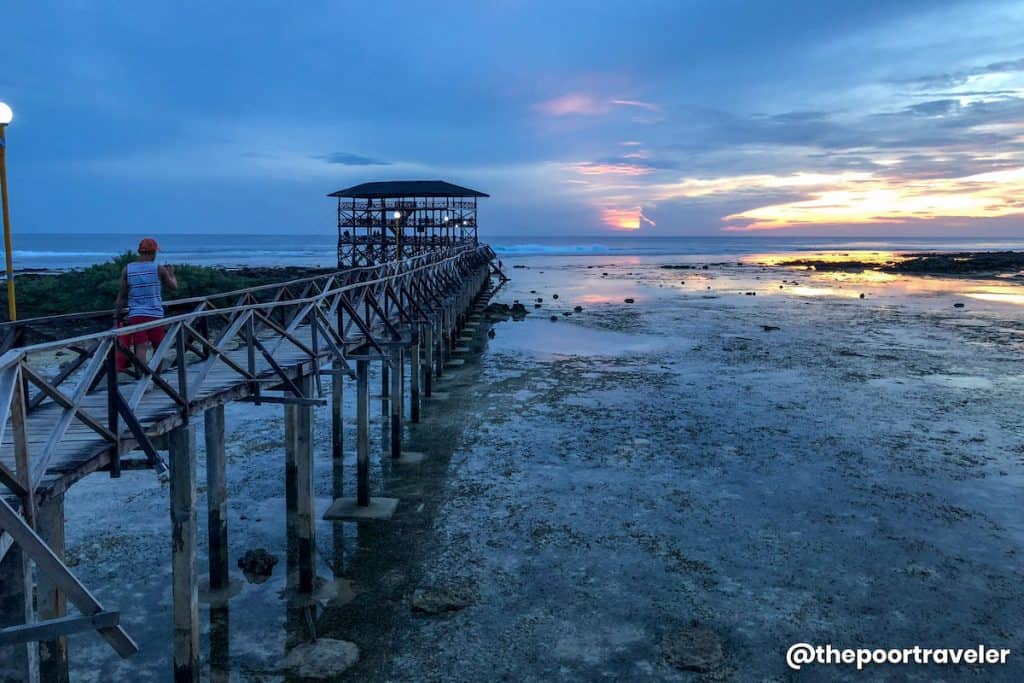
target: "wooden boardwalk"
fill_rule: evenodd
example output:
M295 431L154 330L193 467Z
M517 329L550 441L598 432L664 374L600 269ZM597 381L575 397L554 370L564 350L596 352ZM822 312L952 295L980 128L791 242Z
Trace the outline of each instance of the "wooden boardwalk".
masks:
M412 420L419 421L419 394L428 395L463 330L472 307L487 298L494 268L491 248L473 245L428 252L413 258L179 303L161 323L167 336L144 365L119 342L119 335L153 327L153 323L62 339L50 332L51 341L11 347L0 359L0 601L0 627L0 679L17 675L43 678L66 675L66 634L94 628L124 657L138 648L118 622L118 612L104 609L63 563L63 493L83 476L103 470L116 479L125 468L151 468L170 481L174 591L174 660L176 680L198 680L198 618L196 612L194 419L205 419L210 529L211 589L226 589L228 563L224 509L223 405L235 401L284 404L289 533L295 530L299 551L299 589L309 591L313 585L312 407L331 401L334 439L332 455L341 461L342 378L355 379L357 394L357 490L351 498L338 500L328 513L340 519L365 519L390 514L394 501L370 498L368 468L368 363L380 362L384 390L391 392L392 457L400 457L405 385L408 378ZM30 562L36 564L38 615L33 610ZM65 322L65 317L23 322L23 329ZM131 364L136 379L117 372L118 355ZM66 601L71 600L81 616L67 617ZM321 377L330 376L330 397L324 397ZM43 657L34 661L35 640Z

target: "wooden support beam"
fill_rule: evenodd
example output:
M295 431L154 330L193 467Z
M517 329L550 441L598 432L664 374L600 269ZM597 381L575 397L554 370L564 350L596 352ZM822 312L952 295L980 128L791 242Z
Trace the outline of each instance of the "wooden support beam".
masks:
M198 598L196 576L196 463L194 427L188 425L175 428L169 435L170 469L170 492L172 547L172 586L173 662L174 679L176 683L200 681Z
M64 498L63 494L49 498L37 511L37 532L59 560L64 561L65 543L65 531ZM41 680L56 683L68 683L69 677L67 639L65 635L57 635L54 639L39 641L39 667ZM47 574L40 572L37 578L36 594L38 618L42 621L62 620L67 616L67 596L57 583ZM89 624L87 628L95 628L94 624ZM92 620L91 616L83 619Z
M424 326L425 330L424 345L425 356L423 366L424 373L423 380L423 395L428 398L431 397L432 391L433 368L434 364L433 360L434 356L434 345L433 324L429 323Z
M204 414L205 427L204 433L206 461L208 534L209 548L209 577L210 591L220 591L230 587L227 512L227 496L224 405L218 405L206 410Z
M66 636L91 630L116 627L119 623L120 613L116 611L105 611L90 615L66 616L61 618L31 623L5 629L0 634L0 647L16 646L22 644L31 644L39 640L41 648L43 643L55 640L66 640ZM62 679L48 677L49 674L41 673L39 680L45 683ZM18 678L5 680L24 680ZM69 680L65 676L64 681Z
M0 497L0 529L4 529L12 538L16 545L11 547L3 562L14 561L16 555L25 560L31 559L35 564L38 572L45 574L63 590L69 600L83 615L90 616L104 611L99 603L28 524L25 519ZM99 628L100 634L122 658L137 653L138 647L120 626ZM9 588L17 592L17 580L1 580L0 593ZM17 601L2 599L0 605L13 604ZM26 596L30 595L30 591L26 591ZM30 618L22 622L27 624Z
M357 504L364 507L370 504L369 487L369 388L368 384L369 362L365 360L356 360L357 388Z
M287 527L289 554L296 553L298 568L298 590L303 593L312 593L315 574L315 518L314 513L312 440L313 436L312 407L287 404L285 408L285 482ZM307 374L300 377L297 383L304 394L312 390L312 376Z
M404 399L403 374L403 351L399 348L394 351L394 358L391 376L390 426L390 452L393 459L400 459L402 446L402 431L403 421L402 416Z
M22 548L14 544L0 562L0 629L0 638L4 638L9 628L20 628L33 623L31 564L27 555ZM15 644L5 645L0 652L0 681L25 681L34 682L39 680L38 650L33 643L12 640Z
M339 373L331 376L331 405L332 427L332 468L333 494L335 498L342 496L344 423L344 408L343 375Z
M420 350L419 343L418 343L409 348L409 373L410 379L409 383L410 397L410 418L413 423L420 423L420 385L421 381Z
M390 396L390 387L391 385L389 364L386 359L381 361L381 402L380 407L382 416L387 416L389 411L388 400Z

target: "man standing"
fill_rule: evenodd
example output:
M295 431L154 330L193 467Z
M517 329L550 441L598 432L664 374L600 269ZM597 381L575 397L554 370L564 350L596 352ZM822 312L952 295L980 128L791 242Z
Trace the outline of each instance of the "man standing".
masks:
M126 265L122 272L120 288L117 299L114 316L115 325L119 324L126 301L128 309L124 324L129 326L161 319L164 315L161 287L165 286L176 292L178 286L172 265L159 265L155 262L158 246L155 239L146 237L139 242L137 260ZM165 330L163 326L156 326L120 337L120 342L129 349L133 343L136 357L144 366L147 361L147 349L150 344L155 349L163 339ZM122 361L119 356L118 370L127 369L127 358Z

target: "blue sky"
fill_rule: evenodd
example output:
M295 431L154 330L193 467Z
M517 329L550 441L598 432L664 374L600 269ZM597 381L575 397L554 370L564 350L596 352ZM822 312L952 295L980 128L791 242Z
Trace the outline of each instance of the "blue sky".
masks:
M335 209L325 193L366 180L443 178L488 192L481 219L483 234L593 234L633 230L657 236L699 234L1018 235L1024 220L1024 3L985 2L580 2L494 0L486 2L116 3L112 2L8 3L0 55L0 98L16 110L7 138L14 229L35 232L332 232Z

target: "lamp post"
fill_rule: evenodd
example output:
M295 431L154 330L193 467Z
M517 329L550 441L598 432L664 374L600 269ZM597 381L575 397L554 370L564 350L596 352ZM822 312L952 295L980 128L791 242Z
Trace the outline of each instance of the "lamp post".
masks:
M399 221L402 215L400 211L394 211L392 216L395 221L395 226L396 256L400 261L403 257L402 249L403 251L402 237L399 225Z
M6 175L6 128L13 118L11 107L0 101L0 196L2 196L2 208L5 258L6 262L6 282L8 301L9 320L14 321L17 317L11 240L7 182Z

